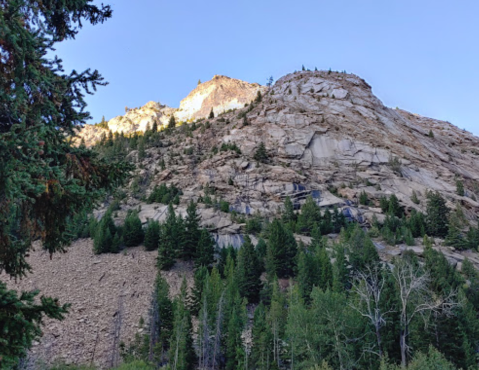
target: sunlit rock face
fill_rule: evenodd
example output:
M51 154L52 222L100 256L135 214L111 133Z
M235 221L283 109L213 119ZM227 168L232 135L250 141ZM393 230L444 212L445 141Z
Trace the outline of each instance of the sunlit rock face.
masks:
M258 91L264 93L266 88L256 83L252 84L236 79L231 78L224 76L215 75L212 80L198 85L186 98L181 101L179 110L175 113L180 121L189 121L208 116L213 108L215 116L229 110L242 108L256 98Z

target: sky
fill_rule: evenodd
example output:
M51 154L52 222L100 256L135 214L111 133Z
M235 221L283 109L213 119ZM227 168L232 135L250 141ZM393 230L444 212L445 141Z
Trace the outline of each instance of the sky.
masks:
M93 117L90 124L123 114L125 107L139 107L152 100L174 107L196 86L198 79L204 82L218 74L262 84L271 76L276 79L301 67L338 70L359 75L371 85L375 94L387 106L400 108L426 116L448 121L479 136L479 21L479 0L298 0L294 1L246 0L219 1L215 0L103 0L113 7L113 17L104 24L84 27L75 39L58 44L55 53L63 59L66 70L98 69L109 83L87 98L88 108Z

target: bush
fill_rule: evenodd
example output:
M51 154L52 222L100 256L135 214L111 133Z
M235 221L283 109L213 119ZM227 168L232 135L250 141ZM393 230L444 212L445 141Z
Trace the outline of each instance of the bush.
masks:
M360 193L359 198L359 203L362 205L368 205L369 203L369 199L367 194L364 190Z
M182 191L173 184L169 187L164 183L159 186L157 184L146 200L150 204L155 202L157 203L168 204L174 200L178 196L182 195Z
M222 212L224 212L229 213L229 209L230 205L229 202L222 200L220 200L219 207Z

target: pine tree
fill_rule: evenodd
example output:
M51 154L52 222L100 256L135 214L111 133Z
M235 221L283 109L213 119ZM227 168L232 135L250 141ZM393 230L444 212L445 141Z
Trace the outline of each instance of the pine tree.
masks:
M142 136L139 141L138 148L138 159L141 160L145 158L146 157L145 144L145 136Z
M257 307L254 313L252 332L253 345L251 351L251 360L253 368L260 370L270 370L270 365L273 361L272 354L273 350L272 343L272 336L271 329L267 320L267 314L266 309L262 302Z
M199 78L197 85L197 86L201 84L202 83L200 79Z
M145 233L144 241L145 249L148 251L152 251L157 249L158 247L160 236L160 225L158 221L150 220L148 223Z
M448 221L449 209L446 205L445 199L437 192L427 192L427 213L426 218L427 232L429 236L441 237L445 237L448 232Z
M271 278L275 276L280 278L293 276L296 265L296 261L297 245L293 235L288 229L287 231L279 220L275 219L272 223L269 230L269 237L267 245L266 264L266 269L268 274Z
M197 315L201 307L202 303L202 299L204 287L208 276L208 268L205 266L201 266L195 270L194 277L194 285L192 291L192 296L191 300L190 309L193 315Z
M306 301L309 301L309 297L312 290L314 286L318 286L320 281L320 273L315 255L308 250L304 251L301 251L298 256L298 274L297 278L301 295Z
M170 339L169 365L172 370L192 370L195 368L196 360L196 356L194 350L192 335L192 328L191 317L186 305L187 292L186 291L186 280L183 279L180 296L175 299L174 306L174 318L172 332Z
M162 270L169 270L175 263L175 259L177 251L177 247L178 241L176 232L177 224L177 220L172 204L168 205L168 214L164 224L160 227L160 235L158 253L158 268Z
M212 107L208 117L209 119L213 119L215 117L214 112Z
M350 286L349 277L349 271L347 267L348 263L347 262L345 252L345 248L341 245L337 245L335 252L335 259L333 267L333 291L338 292L342 292L348 290Z
M207 229L201 229L200 233L200 237L198 243L195 260L195 264L197 267L204 266L210 266L214 261L214 247L215 243L213 239Z
M394 194L392 194L389 199L388 205L388 212L389 214L400 218L403 214L403 212L399 203L399 201L396 195Z
M462 180L458 179L457 181L456 179L456 193L460 196L464 196L465 194L464 184Z
M142 226L141 220L139 219L138 212L134 211L130 211L127 216L124 223L123 230L123 239L125 246L130 247L136 246L140 245L143 241L144 237L144 232Z
M171 129L170 130L175 128L176 126L176 121L174 115L171 115L171 116L168 123L167 128L167 129Z
M264 163L268 160L268 156L264 142L260 142L260 143L253 157L256 161Z
M311 195L307 197L305 202L301 208L301 212L298 217L298 221L296 227L297 232L308 235L310 234L314 226L319 222L321 222L321 216L320 209L316 202Z
M185 219L185 238L181 254L181 258L188 260L192 258L196 255L196 250L200 237L201 232L199 226L201 219L197 212L197 206L195 202L191 200L187 208L187 215Z
M262 95L260 90L258 90L257 95L255 99L255 103L260 103L262 100Z
M289 196L288 195L285 199L284 204L284 210L282 215L282 219L287 228L289 228L293 233L295 232L296 224L296 215L294 211L294 205Z
M260 278L261 272L257 254L251 241L250 237L246 234L245 240L239 251L237 259L238 260L237 265L236 277L240 295L248 300L248 303L256 303L259 298L259 293L261 289L261 282Z
M154 300L153 300L151 329L150 338L151 344L157 355L161 364L165 362L166 356L169 346L169 341L171 334L173 323L173 304L169 297L169 286L166 280L159 274L158 274L155 281Z
M75 147L71 137L75 135L75 128L84 123L89 117L84 98L85 91L95 91L98 85L105 84L97 71L87 70L81 73L70 73L63 70L60 58L53 58L51 53L60 42L71 39L79 32L82 22L101 23L111 17L112 12L109 6L97 6L86 1L48 2L18 1L3 1L0 7L0 38L2 61L0 65L0 251L0 270L12 277L22 277L30 268L24 256L29 252L32 238L40 238L44 249L51 253L64 250L72 238L66 234L68 220L81 211L90 212L101 197L127 175L128 166L104 161L95 153L83 147ZM34 299L38 292L17 294L0 283L0 294L2 298L0 348L1 366L8 368L14 365L19 357L23 356L34 340L41 332L40 328L45 316L60 320L68 309L52 298Z
M364 190L360 192L359 199L359 203L362 205L368 205L369 203L369 199L367 194Z

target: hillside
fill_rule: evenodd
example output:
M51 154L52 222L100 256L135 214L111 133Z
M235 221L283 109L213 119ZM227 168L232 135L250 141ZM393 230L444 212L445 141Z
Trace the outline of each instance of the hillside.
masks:
M77 135L88 147L97 144L96 149L107 158L125 158L137 166L129 184L123 191L118 210L112 215L116 225L122 225L129 210L136 210L144 226L148 220L166 221L168 205L148 198L161 183L182 190L175 208L176 215L186 216L188 203L192 200L198 203L198 213L201 217L200 225L208 229L219 247L233 246L239 248L249 233L255 245L261 235L248 229L248 221L257 217L265 226L284 212L286 199L290 199L297 214L309 197L324 214L338 210L348 221L357 223L366 230L388 219L381 201L394 195L398 198L404 220L418 212L427 213L427 192L438 192L451 210L459 209L464 217L464 230L477 224L479 209L479 138L449 123L386 107L372 92L371 86L356 75L327 71L303 71L285 75L269 88L219 75L199 85L182 101L178 109L151 102L140 108L126 109L126 113L107 122L108 129L98 126L85 126ZM28 279L10 286L25 289L37 287L45 293L73 303L72 314L65 322L46 325L44 338L32 352L45 360L50 356L82 363L92 361L105 369L116 358L120 339L128 343L138 331L136 325L140 317L148 315L150 293L154 281L156 252L145 252L141 247L125 249L126 254L93 255L91 239L81 239L73 244L67 257L58 254L50 264L38 252L31 256L34 272ZM415 237L412 244L400 240L392 245L378 235L371 235L381 260L389 261L409 250L422 257L426 254L421 237ZM442 236L432 240L434 250L442 252L453 267L460 272L465 257L479 269L479 256L474 248L456 248L445 243ZM186 274L191 288L193 271L192 264L181 262L171 272L162 273L173 287L171 295L178 295L180 279ZM114 340L119 302L124 302L124 333ZM48 274L59 272L64 279L64 284L48 285ZM310 244L313 232L295 232L295 240ZM110 197L94 214L100 220L112 201ZM75 334L77 322L90 327L79 335ZM339 241L337 232L326 233L329 241ZM177 128L167 128L172 116L176 120ZM99 303L86 302L89 296L99 298ZM102 284L83 283L91 279ZM463 192L458 191L458 184L463 185ZM150 132L156 124L158 132Z

